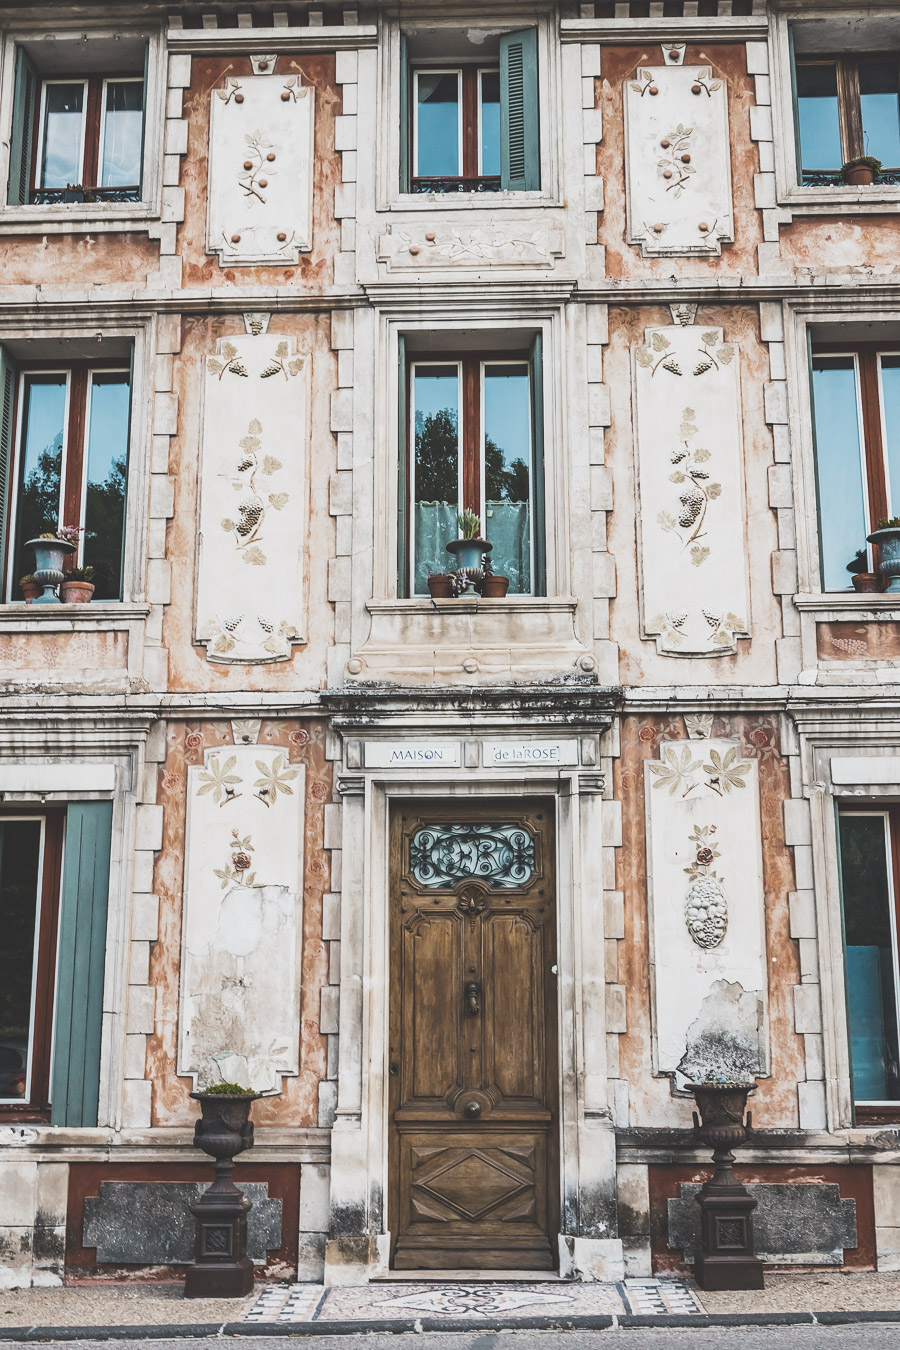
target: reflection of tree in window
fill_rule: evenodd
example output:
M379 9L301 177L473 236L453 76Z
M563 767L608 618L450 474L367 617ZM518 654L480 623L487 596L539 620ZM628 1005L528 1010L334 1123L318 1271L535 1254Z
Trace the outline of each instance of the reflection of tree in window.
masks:
M88 523L84 536L84 564L94 566L95 599L119 599L126 481L127 458L123 456L113 461L105 481L87 484L85 518Z
M426 415L420 411L416 411L415 422L416 471L416 500L421 501L440 501L453 503L457 502L458 462L458 421L456 411L441 408L437 413Z
M529 495L529 471L528 466L521 457L515 457L510 467L506 466L504 451L487 435L485 441L485 495L487 501L499 501L504 500L516 503L527 502Z
M0 919L3 933L2 952L0 956L0 1098L14 1099L24 1096L29 1043L37 908L37 890L41 827L39 821L9 821L0 824Z
M60 484L62 461L62 431L39 454L36 465L27 476L21 490L19 509L19 535L21 548L27 540L38 537L42 533L55 529L59 512ZM30 573L35 565L31 550L25 550L19 561L19 575Z

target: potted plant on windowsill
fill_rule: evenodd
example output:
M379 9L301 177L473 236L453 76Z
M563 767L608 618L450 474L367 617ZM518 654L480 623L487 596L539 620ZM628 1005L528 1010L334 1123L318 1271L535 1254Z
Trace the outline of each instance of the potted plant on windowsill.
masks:
M94 569L91 565L84 568L74 568L64 574L64 579L60 588L60 595L62 603L71 604L89 604L95 589L93 582Z
M455 579L454 574L441 572L430 572L427 577L427 582L429 593L432 599L452 598L455 593L454 585Z
M477 513L469 508L457 516L458 527L462 537L451 541L446 546L447 550L456 556L458 570L472 572L480 570L482 566L482 558L490 552L494 545L480 536L481 520Z
M867 536L868 542L878 545L880 552L879 568L882 575L888 582L885 591L889 594L900 594L900 516L879 521L876 530Z
M511 581L505 576L494 573L490 557L486 555L483 560L481 590L483 598L505 598Z
M867 550L862 549L857 552L852 562L847 565L847 569L850 573L853 587L857 593L880 593L882 589L882 580L878 573L870 572L866 570L868 559Z
M842 168L842 176L845 184L855 186L869 186L878 178L882 168L882 163L877 158L870 156L861 156L845 162Z
M28 574L19 579L19 586L22 592L23 598L26 604L32 604L37 597L42 593L42 587L39 583L35 581L33 574Z
M70 555L76 552L80 527L58 526L55 531L46 532L34 539L27 541L25 546L33 549L36 562L34 579L44 591L32 602L36 604L55 604L60 603L56 590L65 580L63 564Z

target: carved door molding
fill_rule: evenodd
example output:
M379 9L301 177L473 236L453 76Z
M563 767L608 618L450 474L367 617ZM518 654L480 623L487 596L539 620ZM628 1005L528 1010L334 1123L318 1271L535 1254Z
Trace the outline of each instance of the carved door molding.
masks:
M559 1206L557 1085L555 846L552 803L418 803L395 808L391 822L390 864L391 982L389 1058L390 1110L390 1177L389 1222L393 1240L392 1263L398 1269L553 1269Z

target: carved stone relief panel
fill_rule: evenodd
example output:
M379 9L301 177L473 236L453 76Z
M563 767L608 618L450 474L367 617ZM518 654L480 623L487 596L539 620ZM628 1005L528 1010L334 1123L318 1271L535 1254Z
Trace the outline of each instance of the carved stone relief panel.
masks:
M640 245L644 256L681 255L720 255L722 243L734 241L727 93L726 82L709 66L672 66L639 66L625 87L626 157L628 243Z
M565 235L561 226L531 221L507 221L478 226L432 221L393 222L377 239L378 260L387 264L387 270L456 269L489 264L493 266L525 266L533 268L553 268L556 259L565 254Z
M305 535L308 425L308 358L297 354L295 338L263 332L264 321L252 315L249 334L217 340L216 352L205 359L200 478L199 551L195 640L206 645L210 661L256 663L290 659L291 643L302 640L304 578L302 562Z
M203 765L188 768L188 806L186 835L178 1073L193 1075L201 1087L217 1081L236 1081L260 1091L278 1088L280 1076L299 1073L304 767L290 762L283 748L238 744L206 752Z
M314 115L314 88L302 84L301 75L270 76L276 58L267 57L265 70L248 78L226 77L224 87L212 91L208 178L207 250L218 254L222 267L243 263L296 264L302 251L311 249Z
M656 637L659 652L669 655L708 656L735 653L737 636L748 636L749 605L744 513L743 461L738 348L724 340L723 329L677 325L646 330L645 344L633 349L642 613L644 635Z
M725 739L692 739L661 742L659 759L645 762L645 779L652 974L658 1072L699 1081L709 1078L743 1079L768 1072L765 1015L767 978L758 769L756 760L743 759L739 743Z

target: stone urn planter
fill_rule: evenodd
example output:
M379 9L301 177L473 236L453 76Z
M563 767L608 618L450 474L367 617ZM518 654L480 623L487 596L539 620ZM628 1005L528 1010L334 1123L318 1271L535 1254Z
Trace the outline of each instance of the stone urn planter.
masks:
M247 1216L253 1205L231 1180L235 1156L254 1145L254 1129L250 1116L252 1103L263 1094L240 1091L237 1085L227 1084L232 1092L194 1092L189 1095L200 1103L201 1115L195 1126L194 1145L212 1157L215 1180L191 1207L196 1221L195 1260L186 1273L185 1297L243 1297L252 1290L254 1281L253 1263L247 1255Z
M447 551L456 556L457 566L460 571L472 572L480 570L482 563L482 558L492 550L493 546L488 540L478 537L452 540L446 545Z
M878 545L880 552L879 568L882 575L888 583L884 591L889 594L900 594L900 520L880 521L877 529L867 536L869 542Z
M687 1084L695 1099L699 1112L693 1113L695 1138L713 1149L715 1175L704 1184L697 1198L701 1211L701 1242L694 1266L696 1279L701 1288L715 1290L760 1289L764 1287L764 1263L754 1254L752 1216L757 1204L733 1173L733 1150L746 1142L752 1130L752 1115L744 1116L748 1094L756 1089L754 1083L708 1083Z
M76 545L57 537L31 539L25 545L34 551L36 563L33 575L35 582L41 586L43 593L34 600L34 604L60 604L56 589L64 580L63 565L67 557L76 551Z

